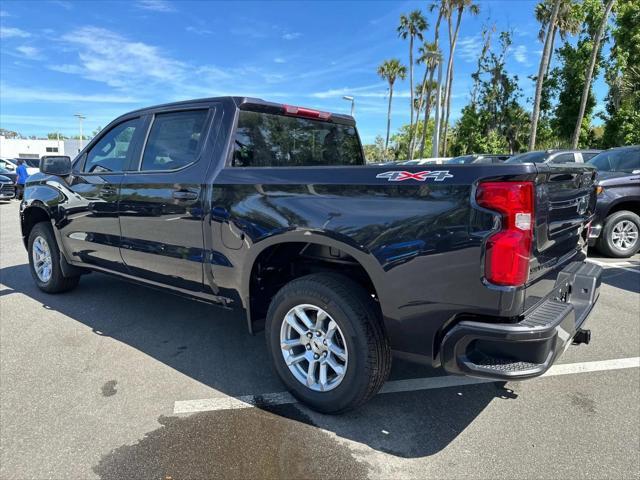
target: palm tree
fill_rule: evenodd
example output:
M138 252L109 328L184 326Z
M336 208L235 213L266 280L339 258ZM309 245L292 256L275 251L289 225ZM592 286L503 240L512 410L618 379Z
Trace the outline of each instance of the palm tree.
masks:
M605 10L596 35L594 39L594 43L590 57L590 61L585 74L585 82L581 99L580 107L572 139L572 148L576 149L578 144L582 122L586 108L586 105L591 87L591 83L600 46L606 27L608 21L608 17L614 4L615 0L608 0Z
M450 47L449 48L449 56L446 75L445 88L444 110L442 117L442 126L441 130L442 134L443 156L446 152L447 148L447 133L450 110L451 94L453 79L453 59L461 22L463 12L467 10L474 15L479 14L479 7L470 0L447 0L444 14L447 18ZM453 12L457 13L455 25L455 29L453 29Z
M378 68L377 72L380 77L388 82L389 86L389 100L388 107L387 128L385 144L385 153L388 148L391 122L391 109L394 84L397 78L405 79L406 75L406 67L400 63L400 60L396 59L390 59L384 61Z
M536 17L541 24L539 38L544 37L544 45L536 81L536 88L531 119L531 128L529 142L529 150L533 150L535 146L538 122L540 114L540 102L544 80L548 71L556 34L559 33L563 41L567 34L574 34L578 32L581 25L580 10L574 0L543 0L536 8Z
M414 61L413 60L413 51L414 39L417 38L422 41L423 37L422 32L428 28L427 22L420 10L414 10L407 15L400 15L400 23L397 29L398 34L401 38L405 39L409 38L409 67L410 89L410 110L411 114L410 121L410 132L412 132L412 128L414 120L414 97L413 74ZM411 145L411 134L409 144ZM412 155L410 150L409 155Z
M416 110L419 114L424 106L424 123L425 127L422 132L421 139L420 154L420 158L423 158L424 146L426 138L426 126L428 123L432 103L431 99L434 86L434 76L438 61L439 53L435 43L425 42L419 49L419 56L416 63L425 65L425 70L422 83L416 86L416 90L420 90L421 94L418 98L418 104ZM411 159L417 144L417 138L414 137L413 142L410 147L411 149Z

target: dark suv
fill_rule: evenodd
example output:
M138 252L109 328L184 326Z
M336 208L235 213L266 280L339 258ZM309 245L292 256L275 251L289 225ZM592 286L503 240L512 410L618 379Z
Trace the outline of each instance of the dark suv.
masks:
M596 213L590 232L590 244L595 245L600 252L606 255L614 257L628 257L638 252L640 247L640 146L631 146L611 149L603 152L592 159L589 163L598 169L597 186L597 198Z

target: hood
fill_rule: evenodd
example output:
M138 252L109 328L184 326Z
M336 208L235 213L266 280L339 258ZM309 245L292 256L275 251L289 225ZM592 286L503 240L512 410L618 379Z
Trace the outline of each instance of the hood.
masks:
M640 180L640 174L634 174L627 172L605 171L597 171L596 184L604 186L619 183L620 179L628 180L635 179Z

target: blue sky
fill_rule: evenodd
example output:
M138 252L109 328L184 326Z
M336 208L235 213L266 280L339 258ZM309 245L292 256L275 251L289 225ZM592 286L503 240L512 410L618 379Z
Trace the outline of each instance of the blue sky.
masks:
M396 56L406 63L409 43L398 38L396 31L399 15L421 7L432 28L436 15L427 13L428 2L218 2L166 0L142 0L127 2L85 1L1 1L0 8L0 127L39 136L57 130L69 135L79 133L74 113L86 114L85 132L105 125L116 116L139 107L184 99L233 94L255 96L274 101L348 113L349 105L341 96L352 95L356 98L356 117L363 141L369 143L386 129L387 86L375 73L382 60ZM507 70L518 75L526 98L532 95L534 84L526 77L536 73L542 46L537 39L538 26L533 15L535 0L479 1L481 15L464 18L455 57L452 114L454 121L467 101L479 48L481 25L495 23L498 30L514 30L514 42L508 56ZM409 121L408 80L397 84L394 94L392 129ZM600 110L606 88L601 78L594 84ZM432 41L434 31L430 28L425 37ZM446 29L441 29L441 38L447 43Z

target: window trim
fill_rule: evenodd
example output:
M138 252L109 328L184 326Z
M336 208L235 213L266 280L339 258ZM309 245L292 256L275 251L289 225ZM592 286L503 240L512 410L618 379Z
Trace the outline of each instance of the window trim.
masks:
M85 172L84 169L88 159L88 155L105 136L113 130L123 124L133 120L136 120L140 122L140 126L135 129L131 142L134 149L135 148L140 135L139 130L144 127L144 115L140 115L126 118L107 129L105 128L103 133L98 137L94 138L78 155L79 161L74 163L74 166L78 165L78 170L74 172L74 174L83 176L92 175L102 175L121 174L125 172L130 163L131 159L129 151L127 151L127 157L122 170L106 172ZM134 151L131 155L135 155Z
M147 115L144 136L138 158L131 161L131 169L126 171L127 174L145 174L168 173L178 172L191 167L199 163L208 141L211 129L211 123L216 114L217 108L217 104L201 106L201 105L190 107L183 107L174 109L151 112ZM205 134L201 140L194 161L183 166L173 169L151 170L142 170L142 162L152 128L158 115L178 113L198 110L207 112L203 128Z
M235 160L234 156L235 148L235 136L238 126L240 114L244 112L264 113L277 116L282 116L286 118L290 118L285 115L269 112L262 112L257 110L245 109L237 109L236 113L229 137L229 149L225 163L225 168L244 169L265 169L274 168L278 169L295 168L322 168L329 167L333 168L346 167L358 167L367 165L366 158L358 130L356 125L346 125L354 128L356 137L363 162L359 165L303 165L297 166L293 165L289 166L239 166L235 165ZM301 117L307 120L325 123L334 123L311 118L307 118ZM344 125L340 123L336 123L336 125Z

